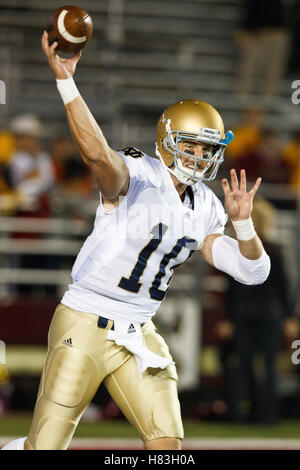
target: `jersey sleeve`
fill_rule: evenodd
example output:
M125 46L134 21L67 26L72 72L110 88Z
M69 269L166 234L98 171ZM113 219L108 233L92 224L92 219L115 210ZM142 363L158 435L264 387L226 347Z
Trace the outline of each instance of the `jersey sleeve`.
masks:
M142 160L144 158L145 154L139 150L132 147L128 147L117 151L125 163L129 171L129 175L130 179L129 189L127 195L128 199L135 198L138 194L144 187L147 181L147 177L145 169Z
M132 147L128 147L123 149L118 151L118 152L126 164L128 168L130 177L130 190L134 190L132 189L143 186L152 186L159 187L161 184L161 175L160 162L153 158L136 148Z
M130 176L133 182L138 182L136 181L145 179L145 174L143 166L142 159L144 156L143 152L142 152L137 149L132 147L128 147L120 150L118 152L124 161L128 168Z

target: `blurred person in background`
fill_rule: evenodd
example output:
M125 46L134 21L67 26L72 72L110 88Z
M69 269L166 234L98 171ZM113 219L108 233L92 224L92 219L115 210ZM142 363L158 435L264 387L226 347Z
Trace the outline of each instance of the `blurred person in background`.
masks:
M248 151L245 151L241 157L236 160L235 166L237 170L245 169L246 170L249 181L253 181L256 174L261 174L263 179L264 183L285 184L288 184L291 176L290 167L285 164L282 144L279 138L279 133L275 130L265 128L261 132L260 138L257 144L257 146Z
M249 421L268 424L276 424L279 418L279 406L277 392L277 380L276 359L280 349L282 336L290 343L299 335L299 323L294 314L294 297L284 263L280 247L269 238L276 215L276 209L266 200L259 198L253 203L253 218L258 233L270 255L271 263L271 270L269 278L262 285L249 287L238 283L231 278L226 277L228 283L225 302L225 316L216 326L216 332L221 342L220 347L220 358L223 368L226 400L228 408L228 419L233 422ZM243 408L243 404L251 402L250 414Z
M292 75L295 75L295 78L300 78L295 74L299 74L300 70L300 51L299 47L300 41L300 0L291 0L290 3L291 6L290 11L290 16L291 40L291 46L289 62L289 70Z
M249 152L255 151L259 143L260 139L263 122L265 113L262 109L255 107L246 110L243 114L239 127L235 128L234 131L235 138L228 149L228 158L230 159L230 163L235 166L236 161L242 157Z
M84 217L83 213L85 206L84 201L88 199L92 196L94 188L94 184L92 176L87 167L83 162L79 153L77 150L73 141L69 136L60 134L52 138L50 144L50 150L55 174L56 182L55 197L56 205L59 209L60 213L67 217L78 220ZM57 205L58 200L59 204Z
M7 130L2 130L0 133L0 215L10 215L14 213L19 203L19 199L17 193L14 189L9 166L13 153L15 149L15 140L12 134Z
M37 198L48 193L52 188L55 182L53 166L49 155L42 149L41 139L43 135L43 127L37 116L29 114L18 116L11 121L10 128L15 137L16 143L16 148L11 158L10 165L11 180L14 187L21 195Z
M236 38L240 51L240 58L237 81L237 91L241 97L253 94L261 93L266 97L272 97L280 91L280 80L286 68L289 48L288 37L284 21L285 9L283 0L274 0L271 2L268 0L243 0L243 16L240 30L236 31Z
M83 162L78 151L77 150L73 141L69 136L60 135L55 137L51 141L51 155L54 167L56 182L57 186L64 195L65 196L77 194L79 197L87 195L90 196L92 189L92 181L90 173L87 166Z
M10 178L14 189L17 193L20 199L20 203L15 215L19 217L29 217L42 218L51 217L50 199L49 196L55 184L55 175L52 161L48 153L43 150L42 139L44 135L44 127L37 116L32 114L26 114L15 117L10 124L10 129L15 138L16 146L9 163ZM16 268L26 268L31 269L56 268L57 263L51 255L29 254L15 254L11 256L11 267ZM29 284L11 286L12 290L21 293L29 293L39 290L39 287ZM12 233L12 238L17 239L37 239L41 237L38 233L20 232ZM52 286L45 286L46 291L50 293L54 293Z
M300 130L293 131L293 133L289 141L284 145L283 150L283 160L287 164L290 173L289 184L292 190L296 192L300 192Z
M15 140L12 134L9 131L3 130L0 133L0 195L12 189L12 185L11 176L9 170L9 164L15 149Z

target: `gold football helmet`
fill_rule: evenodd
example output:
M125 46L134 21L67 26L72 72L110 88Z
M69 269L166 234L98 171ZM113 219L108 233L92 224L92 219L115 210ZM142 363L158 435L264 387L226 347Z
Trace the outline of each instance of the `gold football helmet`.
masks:
M223 122L219 113L210 105L202 101L196 100L184 100L176 103L167 108L161 116L157 125L156 148L156 154L164 165L165 165L170 173L174 174L179 181L187 185L192 185L199 181L206 180L211 180L215 178L219 167L222 162L225 149L227 145L234 137L232 132L228 131L225 136ZM183 141L190 141L198 143L207 144L210 149L203 152L201 157L194 155L193 152L187 152L179 149L178 144ZM184 155L193 159L193 168L188 168L182 165L181 158ZM205 162L205 168L199 170L199 160Z

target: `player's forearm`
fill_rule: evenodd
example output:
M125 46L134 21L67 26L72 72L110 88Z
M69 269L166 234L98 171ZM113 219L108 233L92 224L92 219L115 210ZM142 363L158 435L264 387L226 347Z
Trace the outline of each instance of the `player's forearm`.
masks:
M93 161L105 158L109 150L108 144L99 126L95 120L92 114L89 110L82 97L79 96L65 106L69 126L74 139L81 153L89 160Z
M240 253L246 258L252 260L259 259L263 252L263 246L261 241L256 233L251 216L249 219L238 221L232 221L232 224L235 231Z
M82 97L80 95L72 78L67 80L57 80L58 89L62 97L65 107L68 121L71 132L80 152L87 160L96 161L101 159L105 159L109 151L109 146L100 128L89 109Z
M99 190L106 199L113 200L119 196L127 193L129 185L129 172L127 167L121 156L117 152L110 148L101 130L89 109L80 95L73 79L57 79L57 86L63 100L66 110L67 117L74 140L84 161L89 165L95 177Z
M239 249L241 254L246 258L253 260L257 259L261 256L263 251L263 247L262 243L260 239L257 235L252 239L247 241L239 240L238 241Z

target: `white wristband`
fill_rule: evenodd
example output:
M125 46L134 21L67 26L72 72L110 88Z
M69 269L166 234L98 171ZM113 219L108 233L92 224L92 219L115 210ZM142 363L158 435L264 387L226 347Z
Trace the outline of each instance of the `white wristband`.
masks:
M249 219L237 221L232 221L233 226L235 230L237 237L238 241L239 240L247 241L255 237L256 233L254 227L253 222L251 217L247 218Z
M79 92L75 83L73 77L71 77L67 79L56 79L57 87L63 101L65 105L72 101L78 96L79 96Z

